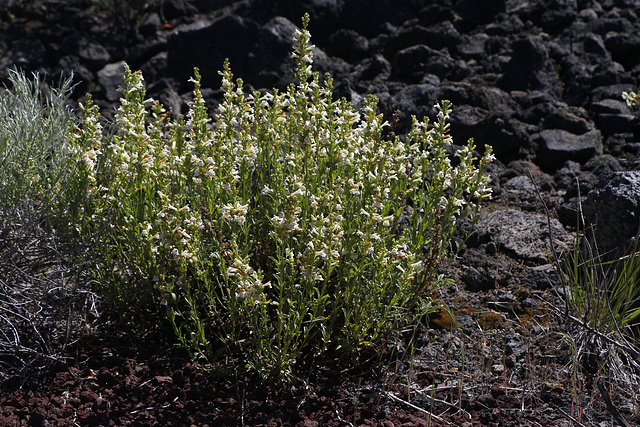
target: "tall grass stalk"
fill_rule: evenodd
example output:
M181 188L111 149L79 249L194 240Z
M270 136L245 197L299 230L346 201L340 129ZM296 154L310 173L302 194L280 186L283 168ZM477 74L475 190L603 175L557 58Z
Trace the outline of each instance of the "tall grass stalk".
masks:
M566 334L572 350L574 360L581 363L573 363L572 382L580 372L589 376L608 377L621 394L628 395L638 411L640 379L640 345L638 340L640 323L640 255L637 236L625 256L611 260L604 260L599 251L593 230L594 225L586 226L579 202L578 207L581 226L577 228L575 246L557 266L559 277L564 287L567 312L563 314L571 323L570 331ZM581 236L578 230L584 230L592 236Z
M569 291L568 300L570 311L587 325L593 329L607 335L615 335L624 342L628 343L627 339L633 336L633 327L638 325L640 321L640 259L636 240L626 256L613 261L604 261L595 253L591 249L591 244L584 240L576 242L577 247L568 257L563 273L563 277L567 282Z

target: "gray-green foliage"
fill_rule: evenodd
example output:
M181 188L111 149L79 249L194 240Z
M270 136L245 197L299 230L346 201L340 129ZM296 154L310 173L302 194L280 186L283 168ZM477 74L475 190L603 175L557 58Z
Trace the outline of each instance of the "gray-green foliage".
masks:
M20 374L23 369L43 366L61 357L65 346L84 323L86 302L93 306L93 294L78 287L81 274L73 260L72 253L52 227L54 217L65 218L72 199L83 200L83 193L70 197L79 182L75 178L76 165L84 150L77 150L72 147L81 147L81 141L73 141L75 117L65 105L72 88L71 78L61 80L55 88L48 87L36 73L29 79L22 71L10 70L7 87L0 91L0 373L0 383Z
M16 70L10 70L9 77L10 86L0 93L0 208L2 221L7 225L8 220L23 224L25 219L37 214L44 214L53 208L53 203L64 189L72 174L74 162L72 138L75 121L73 113L65 106L72 89L72 78L62 79L57 87L50 88L43 85L38 74L34 74L32 79L27 78L24 73Z

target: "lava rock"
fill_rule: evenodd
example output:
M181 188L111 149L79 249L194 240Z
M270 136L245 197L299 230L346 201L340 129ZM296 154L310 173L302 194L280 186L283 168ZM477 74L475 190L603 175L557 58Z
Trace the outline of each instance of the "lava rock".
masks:
M581 135L577 135L562 129L546 129L539 133L539 147L536 159L536 163L544 170L554 170L561 166L566 160L573 160L583 163L587 161L596 154L602 154L603 150L602 143L602 136L599 130L594 130Z
M640 64L640 36L635 33L624 33L608 32L605 37L604 42L607 49L611 54L613 60L619 62L629 69L630 69Z
M187 82L196 66L200 68L202 76L202 85L207 86L219 87L221 79L216 72L222 69L224 60L229 58L233 72L254 84L260 84L253 79L257 79L256 70L260 69L259 65L255 59L257 36L259 28L255 22L230 13L217 19L199 21L193 24L179 28L170 38L168 44L168 63L171 74L182 82Z
M3 76L7 75L6 70L14 67L25 70L33 70L45 64L44 60L46 59L46 50L44 44L39 40L29 39L17 40L11 47L10 50L0 57L0 69Z
M541 78L541 73L548 59L548 50L545 44L539 37L528 36L513 43L512 47L511 58L504 68L504 74L501 81L502 87L508 90L515 90L538 89L542 87L543 76Z
M467 290L474 292L479 291L485 291L495 288L496 280L484 268L480 267L476 268L472 266L464 266L461 278L465 285Z
M516 258L537 263L547 263L551 254L551 249L549 241L549 233L550 229L556 246L563 248L571 247L573 240L572 235L565 231L559 221L553 218L549 219L542 215L526 213L515 209L504 209L480 216L474 229L480 241L491 241Z
M603 179L588 194L583 204L583 211L587 225L591 224L595 225L595 239L602 256L609 253L609 257L620 256L640 231L640 172L636 171L614 173Z
M617 100L621 99L621 93L626 92L637 90L637 86L636 88L635 85L628 83L614 84L595 87L591 92L591 98L592 102L596 102L601 101L607 99L612 99Z
M498 14L506 11L506 0L486 0L482 2L482 7L479 6L476 0L458 0L453 3L456 10L462 17L464 19L474 24L485 24L493 21Z
M434 50L449 49L455 49L457 45L461 42L461 35L455 27L449 20L441 23L425 27L413 24L404 26L390 36L385 44L384 51L385 56L391 58L399 51L410 47L423 44Z
M81 39L78 46L78 54L91 68L98 69L108 63L112 59L106 48L99 44L86 39Z
M565 108L553 108L549 115L546 115L543 120L542 124L545 129L560 129L565 130L573 134L580 135L584 134L593 129L594 125L585 119L579 116L569 109Z
M355 65L352 75L356 81L368 81L376 79L382 81L388 79L391 73L392 67L389 61L381 54L378 54L370 58L365 59L359 63ZM383 91L377 90L374 92L381 92Z
M124 60L113 64L108 64L97 73L98 80L102 88L102 95L110 101L116 101L121 97L121 93L119 89L123 86L124 82L123 78L125 69L124 67L125 63Z
M528 140L528 136L522 123L508 115L498 115L477 107L463 105L455 108L451 115L451 126L452 134L461 145L472 137L480 148L486 143L492 146L496 157L504 163L514 159Z
M441 78L446 78L455 70L456 64L448 53L433 49L423 44L420 44L398 51L394 57L393 62L393 74L401 79L405 79L409 82L416 83L420 82L422 78L425 74L433 74Z
M328 53L342 58L349 62L356 62L365 58L368 56L369 44L369 40L355 31L348 29L341 29L330 36L330 48Z
M597 117L599 128L605 137L615 134L633 133L637 130L638 124L638 118L632 114L613 114L601 113Z

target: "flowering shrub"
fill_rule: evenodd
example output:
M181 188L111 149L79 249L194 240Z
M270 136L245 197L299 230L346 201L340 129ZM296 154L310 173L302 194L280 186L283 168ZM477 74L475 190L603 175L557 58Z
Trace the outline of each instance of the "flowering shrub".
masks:
M227 61L221 74L224 99L213 121L209 119L200 89L200 74L195 70L193 98L186 116L174 123L157 102L147 109L142 74L126 69L123 97L117 116L118 133L105 143L90 98L84 107L84 125L77 138L87 148L82 166L90 200L77 215L81 233L100 231L93 258L98 279L106 292L130 310L165 310L181 344L205 367L224 355L271 380L292 379L297 362L328 356L355 356L393 337L401 328L427 311L434 288L444 279L436 273L460 219L477 209L477 204L490 194L483 168L492 156L488 146L483 157L476 160L472 141L457 151L455 168L445 151L452 143L447 122L451 105L446 101L438 106L438 121L431 127L415 118L407 140L383 138L384 122L376 112L376 99L370 96L361 112L344 100L332 100L332 78L312 72L312 47L305 17L295 39L296 81L284 92L244 94L242 79L234 80Z

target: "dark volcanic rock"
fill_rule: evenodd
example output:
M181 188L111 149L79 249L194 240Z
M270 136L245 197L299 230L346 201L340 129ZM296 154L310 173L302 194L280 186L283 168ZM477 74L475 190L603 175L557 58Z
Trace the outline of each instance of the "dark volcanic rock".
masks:
M297 26L285 17L277 16L261 25L251 19L233 14L228 14L210 21L200 21L177 30L168 41L168 71L172 77L182 83L187 81L194 67L200 67L203 78L203 86L218 87L220 80L217 72L222 69L225 59L229 59L234 74L238 77L242 77L245 83L257 88L286 87L293 79L291 71L296 64L290 56L293 46L293 39ZM314 53L316 71L329 72L335 75L346 71L346 64L328 57L319 47Z
M546 78L543 70L547 64L549 58L548 49L543 41L540 37L528 36L514 42L511 47L511 58L504 67L504 73L501 79L501 86L507 90L525 90L548 89L546 86Z
M11 52L0 60L0 65L4 68L16 67L25 69L36 68L45 64L44 60L46 59L46 50L44 45L41 40L33 39L24 39L13 43Z
M605 37L604 42L607 49L611 54L613 60L622 64L626 69L630 69L640 64L640 36L636 33L626 33L608 32Z
M369 56L369 40L355 31L348 29L340 29L330 36L330 41L329 54L337 56L349 62L356 62Z
M257 36L259 28L255 22L236 15L225 15L214 20L199 21L191 25L180 28L170 38L168 48L168 65L171 74L181 83L187 82L196 66L200 68L203 76L203 85L218 87L220 80L216 72L221 70L225 59L229 59L234 70L247 72L244 78L257 84L253 79L258 79L257 70L261 69L255 55L257 47ZM284 59L280 53L279 59Z
M587 224L595 224L595 235L601 255L609 254L609 256L620 256L640 230L640 172L634 171L632 172L620 172L612 174L601 180L587 196L583 204L583 210Z
M97 72L98 81L105 92L100 94L101 96L112 102L116 101L121 97L121 93L119 90L123 85L124 82L123 77L125 69L124 67L125 63L122 61L117 63L109 64Z
M591 107L592 111L595 116L595 120L604 137L607 137L614 134L620 134L637 133L639 130L640 122L637 115L632 113L623 101L611 99L606 99L592 103Z
M105 65L111 60L111 56L107 50L101 45L85 38L83 38L78 41L77 50L78 54L91 68L98 69Z
M425 74L433 74L443 79L450 78L454 80L458 80L458 76L464 74L464 70L459 69L456 63L447 52L442 52L431 48L423 44L419 44L402 50L396 53L393 60L393 74L397 77L404 80L415 83L420 82Z
M389 36L384 48L384 54L388 57L392 57L399 51L408 48L412 46L424 44L435 50L440 50L444 48L451 49L455 49L461 41L461 35L452 23L448 21L426 27L419 25L413 24L413 21L408 21L405 25Z
M454 3L455 10L462 16L462 18L474 24L485 24L494 21L499 14L506 11L506 0L487 0L482 2L482 7L478 7L478 3L474 0L456 0Z
M549 242L549 232L551 232L556 245L561 248L570 248L573 241L573 236L565 231L562 225L556 219L550 219L550 226L545 215L531 214L513 209L503 209L480 217L475 227L476 237L480 242L491 242L519 259L544 263L551 259L551 248Z
M539 135L540 145L536 159L536 163L542 168L546 170L553 170L559 167L567 160L573 160L583 163L595 155L602 153L602 136L598 130L594 130L581 135L577 135L561 129L544 129Z
M518 157L521 149L527 141L527 136L521 123L507 115L497 115L483 109L463 105L455 109L451 117L451 123L452 133L461 145L470 138L474 138L475 142L481 146L486 143L492 146L497 157L503 161L509 161Z

